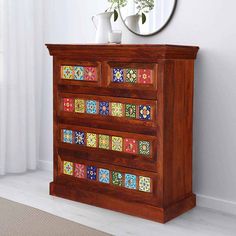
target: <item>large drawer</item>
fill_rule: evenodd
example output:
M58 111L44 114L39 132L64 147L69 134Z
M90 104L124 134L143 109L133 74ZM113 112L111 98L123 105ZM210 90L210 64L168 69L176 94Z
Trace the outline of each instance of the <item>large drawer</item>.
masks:
M158 169L158 156L159 142L155 136L137 134L135 133L120 132L112 130L98 129L87 127L64 124L59 124L58 131L58 147L60 153L69 153L75 155L79 154L80 158L87 160L110 163L118 166L131 167L135 166L137 169L156 172Z
M127 199L125 201L145 202L151 205L156 205L160 202L161 184L159 180L159 175L156 173L138 170L130 168L117 166L110 164L85 160L68 155L58 155L58 176L55 181L60 184L64 184L71 188L79 189L82 191L91 191L91 195L97 193L110 195L111 197Z

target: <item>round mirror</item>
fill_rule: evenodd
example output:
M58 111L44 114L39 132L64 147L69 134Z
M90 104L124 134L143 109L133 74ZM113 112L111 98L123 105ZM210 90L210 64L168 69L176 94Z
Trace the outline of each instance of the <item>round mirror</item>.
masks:
M177 0L120 0L121 3L119 7L120 15L126 27L132 32L138 35L144 36L148 36L153 35L159 32L168 24L172 17L176 7Z

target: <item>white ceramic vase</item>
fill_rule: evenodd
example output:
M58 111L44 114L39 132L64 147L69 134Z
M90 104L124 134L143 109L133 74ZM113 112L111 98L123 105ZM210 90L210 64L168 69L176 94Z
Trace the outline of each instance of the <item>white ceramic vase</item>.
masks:
M125 22L128 28L134 32L136 33L140 33L140 29L139 24L141 17L141 15L134 14L136 15L131 15L126 17Z
M108 36L112 31L111 20L111 16L112 16L114 12L106 12L98 14L97 15L92 17L92 20L96 29L96 43L100 44L107 43L108 43Z

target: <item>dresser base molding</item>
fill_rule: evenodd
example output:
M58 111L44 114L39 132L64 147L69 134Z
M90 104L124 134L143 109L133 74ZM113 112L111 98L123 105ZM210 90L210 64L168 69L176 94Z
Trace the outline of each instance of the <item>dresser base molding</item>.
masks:
M73 189L67 186L53 182L50 182L50 195L84 203L112 210L131 215L154 221L161 223L165 223L178 216L190 210L196 206L196 195L192 194L188 197L184 199L173 204L165 209L145 204L125 201L123 201L117 198L113 198L109 196L104 194L85 191L78 189Z

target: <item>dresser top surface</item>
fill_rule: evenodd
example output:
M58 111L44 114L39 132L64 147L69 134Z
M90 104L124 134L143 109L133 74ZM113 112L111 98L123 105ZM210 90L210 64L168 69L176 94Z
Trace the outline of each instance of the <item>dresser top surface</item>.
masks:
M134 57L147 56L154 59L194 59L196 58L199 47L195 46L170 45L166 44L107 44L46 44L47 48L49 49L50 55L55 56L61 56L59 55L67 56L79 53L84 54L92 52L94 56L110 56L115 54L120 57L125 56L130 57Z

